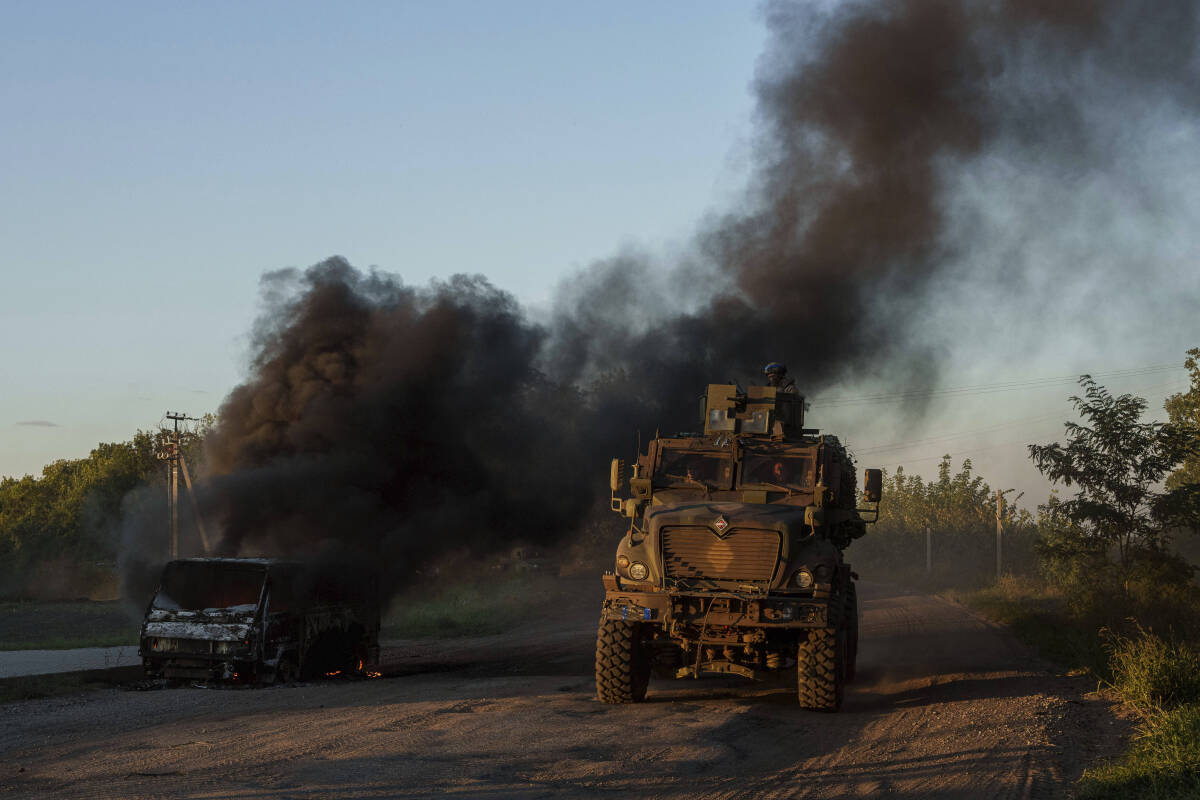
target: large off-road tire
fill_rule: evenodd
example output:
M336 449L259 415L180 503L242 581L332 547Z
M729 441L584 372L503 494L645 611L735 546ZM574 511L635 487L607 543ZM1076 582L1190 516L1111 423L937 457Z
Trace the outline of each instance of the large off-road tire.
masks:
M643 702L651 675L652 659L642 624L618 620L601 619L599 626L596 649L595 674L598 700L605 703L618 704Z
M849 683L855 679L859 632L859 612L856 586L852 581L848 586L843 623L846 633L845 679Z
M844 662L846 645L845 629L811 629L808 639L800 643L797 650L797 684L799 705L808 709L830 712L837 711L843 703L845 672Z

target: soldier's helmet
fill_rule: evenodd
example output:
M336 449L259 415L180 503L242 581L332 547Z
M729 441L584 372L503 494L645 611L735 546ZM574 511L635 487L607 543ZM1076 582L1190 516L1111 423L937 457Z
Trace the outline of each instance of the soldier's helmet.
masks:
M787 373L787 367L783 364L779 362L769 362L763 369L763 373L769 377L773 376L777 376L781 377Z

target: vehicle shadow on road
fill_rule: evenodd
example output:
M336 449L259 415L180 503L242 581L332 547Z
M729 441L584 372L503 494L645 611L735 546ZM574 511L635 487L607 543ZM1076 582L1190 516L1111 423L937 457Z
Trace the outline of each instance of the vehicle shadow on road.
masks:
M900 708L910 708L984 699L1000 699L1033 696L1045 690L1046 676L1033 674L989 675L974 677L931 678L927 685L910 688L899 691L875 690L868 686L852 690L847 697L844 709L856 711L882 711Z

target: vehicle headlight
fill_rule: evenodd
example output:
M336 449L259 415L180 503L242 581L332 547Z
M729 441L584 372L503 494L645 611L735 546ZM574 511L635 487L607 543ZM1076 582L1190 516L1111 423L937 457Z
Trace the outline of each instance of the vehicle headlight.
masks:
M621 569L625 569L630 565L630 560L626 555L621 555L617 557L616 562L617 566Z
M813 574L809 571L807 567L802 567L794 576L794 583L798 588L805 589L812 588L814 581Z
M629 575L634 580L644 580L648 575L648 569L645 564L638 562L633 562L629 568Z

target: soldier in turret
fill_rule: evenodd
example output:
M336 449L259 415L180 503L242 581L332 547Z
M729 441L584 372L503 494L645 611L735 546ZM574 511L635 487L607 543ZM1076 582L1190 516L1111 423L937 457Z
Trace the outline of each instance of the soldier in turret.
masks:
M797 391L794 380L787 376L787 367L783 364L779 362L771 362L764 367L763 371L767 378L768 385L776 387L779 392L795 394Z

